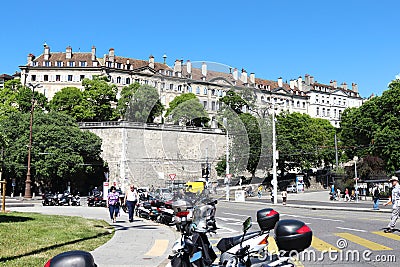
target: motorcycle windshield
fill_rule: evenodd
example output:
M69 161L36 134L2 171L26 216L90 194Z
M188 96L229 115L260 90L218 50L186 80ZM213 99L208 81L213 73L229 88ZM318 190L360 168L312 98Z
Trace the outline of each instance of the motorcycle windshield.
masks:
M197 253L196 251L190 259L190 261L191 263L196 261L202 258L202 254L201 251L198 251Z

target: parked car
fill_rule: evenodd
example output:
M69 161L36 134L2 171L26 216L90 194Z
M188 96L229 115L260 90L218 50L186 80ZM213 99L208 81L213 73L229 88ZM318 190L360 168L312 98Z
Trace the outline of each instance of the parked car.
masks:
M289 185L286 189L287 192L297 193L297 187L294 183L293 185Z

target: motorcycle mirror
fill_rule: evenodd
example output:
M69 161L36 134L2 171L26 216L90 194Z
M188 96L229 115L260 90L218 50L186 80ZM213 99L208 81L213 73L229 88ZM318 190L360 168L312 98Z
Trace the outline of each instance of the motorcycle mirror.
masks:
M249 217L244 221L243 226L243 232L247 232L247 230L249 230L252 224L252 221L251 217Z

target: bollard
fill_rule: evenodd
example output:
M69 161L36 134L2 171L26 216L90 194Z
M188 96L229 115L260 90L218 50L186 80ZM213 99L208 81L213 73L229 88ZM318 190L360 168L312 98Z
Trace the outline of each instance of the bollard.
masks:
M35 197L35 193L32 193L32 199L36 198Z
M5 213L5 202L6 186L6 182L5 180L1 180L0 183L2 186L2 212Z

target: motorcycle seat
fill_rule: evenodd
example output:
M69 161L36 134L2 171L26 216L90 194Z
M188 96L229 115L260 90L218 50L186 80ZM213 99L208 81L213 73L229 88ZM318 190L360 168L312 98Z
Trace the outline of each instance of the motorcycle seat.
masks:
M228 250L233 247L237 245L241 242L242 238L243 237L243 241L250 239L260 234L259 230L258 232L255 232L247 233L244 237L241 235L233 237L223 238L218 242L217 247L221 252L222 253L226 252Z

